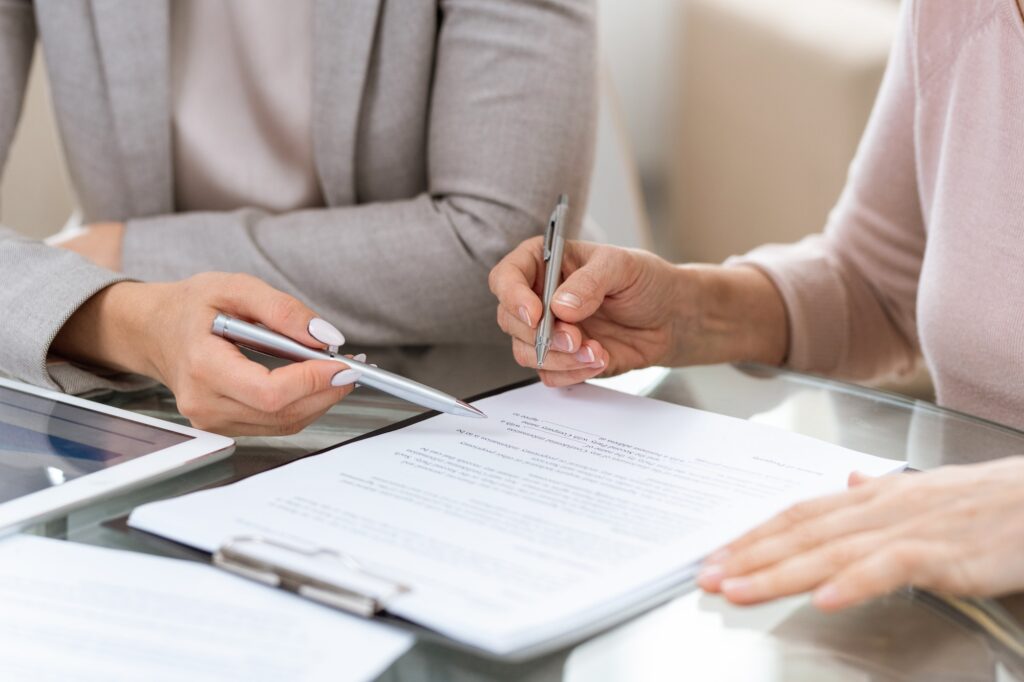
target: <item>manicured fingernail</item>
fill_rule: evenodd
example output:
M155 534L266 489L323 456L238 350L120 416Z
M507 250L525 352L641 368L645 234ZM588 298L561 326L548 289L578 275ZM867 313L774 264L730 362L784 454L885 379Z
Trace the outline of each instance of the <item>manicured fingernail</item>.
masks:
M322 318L313 318L309 323L307 329L310 335L322 343L328 346L342 346L345 342L344 335L334 326Z
M721 591L731 598L747 599L753 594L754 583L751 579L744 577L738 577L736 578L728 578L722 581L720 587Z
M567 332L563 331L555 334L553 342L553 348L558 351L565 352L571 352L573 349L572 336Z
M365 353L361 353L354 356L353 359L359 362L365 362L367 358L366 354Z
M837 587L833 584L826 584L815 591L812 598L813 604L820 608L834 608L842 603L841 595Z
M356 382L360 378L360 373L353 369L349 368L338 372L331 378L331 386L338 387L347 386Z
M593 350L589 346L585 346L575 353L574 358L579 362L587 364L595 363L595 355Z
M555 300L563 305L573 308L580 308L582 304L582 301L580 297L570 292L563 292L556 296Z
M533 326L529 312L526 306L520 306L518 312L520 319L529 326L531 327Z
M708 564L703 567L698 575L698 582L700 586L706 589L717 589L724 574L724 569L721 565L713 564Z

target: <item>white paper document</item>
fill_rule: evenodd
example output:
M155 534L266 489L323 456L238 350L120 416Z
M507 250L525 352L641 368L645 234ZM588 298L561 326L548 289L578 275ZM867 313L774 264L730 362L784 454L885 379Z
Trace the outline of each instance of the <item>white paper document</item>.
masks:
M374 679L413 644L410 635L322 607L280 591L269 589L206 565L29 536L16 536L0 542L0 678L6 682L62 680L109 682L146 680L150 682L186 680L193 682L312 680L359 682Z
M880 475L902 468L903 463L862 454L778 429L588 385L554 389L535 384L476 402L490 419L472 420L443 415L284 466L229 486L141 507L131 517L130 525L212 552L231 537L254 536L335 549L359 560L368 570L404 583L412 590L387 602L389 611L463 642L503 655L569 634L687 578L705 554L797 500L843 489L850 470Z

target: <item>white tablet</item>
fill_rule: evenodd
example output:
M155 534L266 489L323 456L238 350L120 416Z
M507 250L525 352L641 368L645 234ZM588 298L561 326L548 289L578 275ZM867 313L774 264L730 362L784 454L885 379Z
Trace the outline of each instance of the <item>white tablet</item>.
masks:
M45 520L58 517L74 508L117 492L207 464L230 454L234 444L230 438L211 434L86 400L0 378L0 536Z

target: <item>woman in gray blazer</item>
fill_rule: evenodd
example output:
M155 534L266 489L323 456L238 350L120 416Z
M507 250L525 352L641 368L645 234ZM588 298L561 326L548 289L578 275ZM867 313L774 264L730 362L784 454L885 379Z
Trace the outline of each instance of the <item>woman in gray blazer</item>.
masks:
M131 385L131 374L155 378L173 389L182 412L198 427L230 433L283 433L297 430L323 413L349 390L355 376L331 363L307 363L269 372L208 331L216 309L258 321L316 347L348 340L377 345L481 342L490 332L493 304L485 285L488 269L516 243L540 230L558 192L571 192L577 207L585 205L594 127L594 8L589 0L447 0L401 3L372 0L305 0L283 3L230 0L0 0L0 160L7 156L35 43L41 41L67 161L87 228L53 248L0 229L0 307L7 321L0 333L0 371L30 382L72 392Z

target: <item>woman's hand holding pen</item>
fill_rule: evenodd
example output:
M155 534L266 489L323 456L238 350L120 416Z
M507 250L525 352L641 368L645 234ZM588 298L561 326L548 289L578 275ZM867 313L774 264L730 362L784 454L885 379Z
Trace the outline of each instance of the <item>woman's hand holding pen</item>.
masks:
M552 310L557 318L552 334L552 346L540 375L545 384L556 386L577 383L599 375L612 375L651 365L674 366L745 360L780 363L785 355L787 341L786 318L781 298L767 277L753 268L694 265L676 266L648 252L583 242L566 242L561 283L552 300ZM543 238L528 239L499 263L490 274L490 288L499 300L497 318L499 326L512 337L513 353L519 365L536 368L535 333L544 308L540 296L544 277Z
M167 385L174 392L179 410L195 427L230 435L281 435L298 432L351 392L359 374L332 361L305 361L271 370L245 357L234 344L211 333L211 324L218 311L256 322L315 348L345 343L341 333L297 300L246 274L204 273L179 282L167 283L122 282L112 285L91 298L66 323L52 345L53 352L70 359L149 376Z

